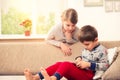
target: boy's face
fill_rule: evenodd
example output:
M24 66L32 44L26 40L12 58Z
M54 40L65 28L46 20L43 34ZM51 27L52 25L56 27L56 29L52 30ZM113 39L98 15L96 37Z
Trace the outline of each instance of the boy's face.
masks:
M90 51L97 45L98 45L98 40L97 39L93 41L85 41L82 43L86 49Z
M64 30L71 33L72 32L75 30L75 24L74 24L69 21L63 21L63 26Z

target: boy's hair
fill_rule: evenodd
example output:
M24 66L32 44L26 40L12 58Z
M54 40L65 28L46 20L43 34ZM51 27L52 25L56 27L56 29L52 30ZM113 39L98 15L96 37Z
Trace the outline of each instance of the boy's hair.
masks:
M78 15L75 9L70 8L66 10L62 13L61 17L62 21L68 21L68 20L72 22L74 24L76 24L78 21Z
M87 25L83 26L80 30L80 31L78 39L81 40L79 41L83 43L85 41L94 41L96 37L97 39L98 35L98 32L97 31L93 26L89 25Z

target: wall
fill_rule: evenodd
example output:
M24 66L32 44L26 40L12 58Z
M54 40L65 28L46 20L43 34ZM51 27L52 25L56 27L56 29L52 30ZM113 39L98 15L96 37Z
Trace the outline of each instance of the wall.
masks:
M0 1L0 28L1 26L1 0ZM0 35L1 33L1 27L0 29Z
M76 9L79 15L79 19L78 26L80 27L84 25L88 24L92 25L96 27L99 33L99 39L102 40L110 40L108 41L115 40L113 41L117 40L120 40L120 34L119 36L120 32L120 12L107 12L106 14L105 9L105 1L103 0L103 6L97 7L84 7L84 0L69 0L69 4L68 7L70 7L71 9L71 7Z
M103 2L103 6L99 7L84 7L84 0L67 0L65 1L69 3L64 6L68 8L68 7L72 8L71 7L76 9L79 15L79 21L77 25L80 27L82 27L84 25L88 24L92 25L96 27L99 33L99 40L110 40L108 41L115 40L113 41L118 40L120 40L120 30L119 32L120 28L120 12L112 12L106 13L105 10L105 6ZM1 26L1 16L0 17L0 28ZM103 1L104 3L104 0ZM1 12L0 14L1 15Z

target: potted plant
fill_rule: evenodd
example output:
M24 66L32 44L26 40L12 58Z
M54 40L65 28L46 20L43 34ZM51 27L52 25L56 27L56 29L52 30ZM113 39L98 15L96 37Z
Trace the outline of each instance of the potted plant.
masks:
M28 19L24 21L19 25L24 26L25 31L23 32L25 32L25 36L30 36L31 33L32 21Z

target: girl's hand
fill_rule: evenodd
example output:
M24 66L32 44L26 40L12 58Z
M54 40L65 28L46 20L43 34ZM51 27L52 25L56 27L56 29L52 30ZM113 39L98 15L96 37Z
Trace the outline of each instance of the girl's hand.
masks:
M66 44L62 43L61 42L60 47L63 52L65 56L70 56L72 53L71 48Z
M72 39L72 32L70 32L66 31L65 34L66 39L68 40Z

